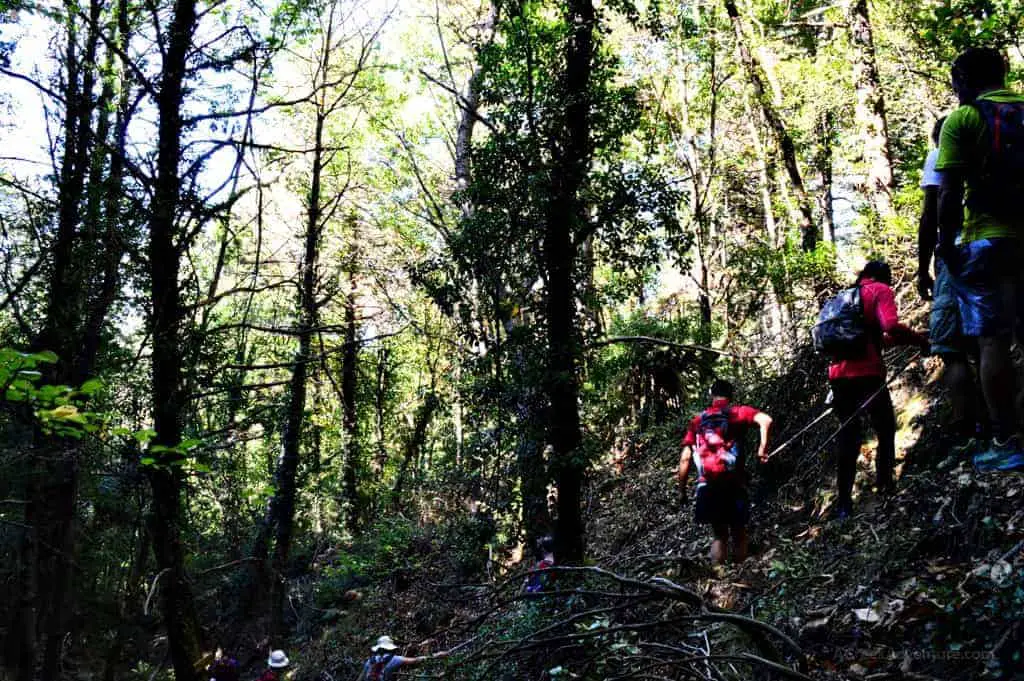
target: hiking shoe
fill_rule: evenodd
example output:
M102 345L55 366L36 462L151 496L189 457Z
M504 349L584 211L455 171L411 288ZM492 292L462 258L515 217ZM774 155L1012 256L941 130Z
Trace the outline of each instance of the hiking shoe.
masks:
M975 454L973 458L974 466L978 472L1002 471L1010 471L1024 468L1024 448L1022 448L1019 436L1014 435L1004 441L993 437L990 446Z

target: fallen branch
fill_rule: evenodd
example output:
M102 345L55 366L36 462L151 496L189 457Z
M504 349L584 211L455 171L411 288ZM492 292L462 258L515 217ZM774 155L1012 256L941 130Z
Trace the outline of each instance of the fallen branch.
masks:
M591 349L608 345L620 343L644 343L653 344L694 351L700 351L725 356L748 359L750 356L704 346L691 344L682 343L646 336L619 336L607 338L587 344L586 349Z

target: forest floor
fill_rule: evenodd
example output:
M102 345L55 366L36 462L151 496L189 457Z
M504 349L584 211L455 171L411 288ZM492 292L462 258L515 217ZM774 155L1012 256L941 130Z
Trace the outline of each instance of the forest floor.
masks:
M942 457L941 427L945 414L939 380L939 359L915 361L891 384L898 415L898 493L884 502L871 492L873 442L865 443L859 465L854 517L842 522L830 520L835 466L833 446L819 447L838 425L831 417L754 472L750 557L742 564L713 569L706 558L710 540L707 529L692 522L692 504L681 505L672 477L678 458L677 436L667 430L642 438L619 469L608 460L594 471L588 498L589 553L595 566L642 581L662 576L699 593L707 603L766 622L792 637L805 650L808 676L819 679L933 679L1024 678L1021 652L1024 647L1024 473L975 473L968 463ZM507 632L529 626L521 603L479 596L488 586L452 584L450 560L438 556L419 563L421 570L360 591L359 600L327 626L310 632L302 654L306 667L325 670L332 679L354 678L370 641L384 632L413 645L416 655L443 648L504 628ZM775 416L779 443L822 412L824 399L821 362L805 350L789 372L762 390L760 406ZM466 678L521 678L516 674L483 673ZM891 359L897 369L908 359L905 353ZM707 646L716 644L713 630Z

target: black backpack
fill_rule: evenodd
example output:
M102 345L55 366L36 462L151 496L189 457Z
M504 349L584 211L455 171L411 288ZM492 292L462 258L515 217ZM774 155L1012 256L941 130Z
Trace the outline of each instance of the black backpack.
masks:
M855 358L864 355L870 335L867 322L865 318L860 285L842 290L824 304L819 314L818 320L812 329L812 338L814 350L838 360Z
M1024 209L1024 137L1024 102L1003 103L980 99L971 104L982 116L985 126L987 147L981 160L980 175L977 182L972 183L966 205L974 213L982 212L1011 223L1019 220Z

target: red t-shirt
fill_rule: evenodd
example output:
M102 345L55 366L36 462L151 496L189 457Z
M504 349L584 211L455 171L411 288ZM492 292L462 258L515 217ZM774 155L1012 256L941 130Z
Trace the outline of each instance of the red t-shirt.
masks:
M865 320L871 330L864 355L858 358L838 361L829 365L828 380L844 378L869 377L885 377L885 367L877 334L880 328L884 342L888 340L886 336L900 327L911 333L908 329L899 323L897 310L892 289L888 285L866 277L861 283L861 294Z
M695 447L696 443L696 432L700 426L703 413L715 414L723 412L728 406L728 420L730 429L735 428L737 432L742 433L742 429L756 424L755 417L761 412L753 407L742 405L731 405L727 399L719 398L713 401L710 407L700 414L695 415L691 420L682 440L681 446ZM745 459L740 449L740 455L737 460L736 472L743 472Z

